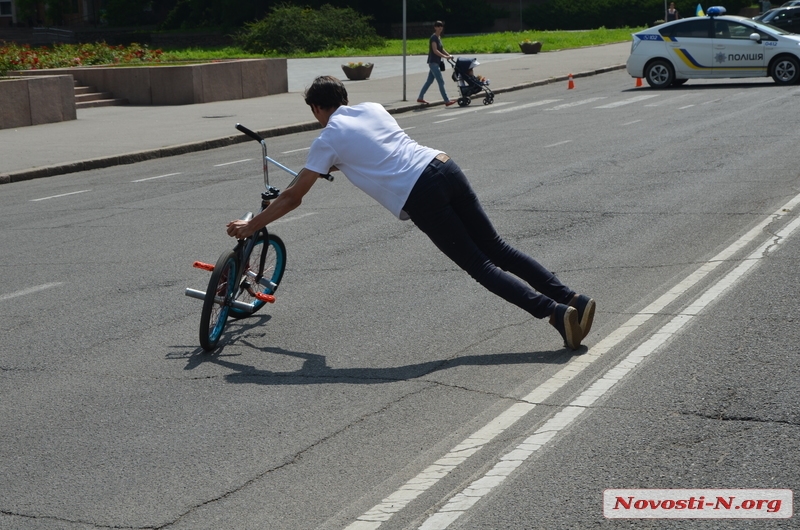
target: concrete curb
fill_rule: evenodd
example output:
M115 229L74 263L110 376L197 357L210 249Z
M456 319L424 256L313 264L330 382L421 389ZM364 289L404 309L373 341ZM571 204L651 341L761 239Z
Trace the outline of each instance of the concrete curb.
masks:
M252 140L244 135L239 134L218 138L142 151L47 166L0 174L0 184L25 181L38 178L55 176L95 169L99 169L195 152L228 146ZM320 129L319 123L313 121L278 127L255 132L265 138L273 137ZM496 94L502 93L567 81L568 76L560 76L491 90ZM624 64L571 74L574 78L587 77L625 68ZM415 103L388 110L392 115L420 109L421 105ZM428 106L443 106L445 102L439 102Z

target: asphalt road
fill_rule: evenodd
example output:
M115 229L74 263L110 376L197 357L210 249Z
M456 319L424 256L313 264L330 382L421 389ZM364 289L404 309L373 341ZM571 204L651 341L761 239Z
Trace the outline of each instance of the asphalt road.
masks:
M253 143L126 166L4 185L0 194L0 319L0 529L166 528L173 529L496 528L720 528L719 521L616 521L603 518L602 494L608 488L798 488L798 469L797 266L800 253L797 230L798 130L790 109L800 91L764 80L697 82L669 91L633 90L625 72L612 72L583 80L574 92L554 84L497 96L493 106L421 110L397 118L419 142L448 151L466 172L501 234L599 303L587 349L568 353L551 327L493 297L443 257L410 223L401 223L338 175L335 183L318 182L300 209L273 225L288 247L288 267L276 302L251 319L231 323L220 352L206 356L198 347L199 301L183 296L184 287L204 289L208 274L191 268L193 260L212 261L231 244L223 224L258 206L260 149ZM270 154L292 168L300 168L314 132L271 139ZM723 521L726 528L797 528L794 519ZM289 178L273 170L273 184L284 187Z

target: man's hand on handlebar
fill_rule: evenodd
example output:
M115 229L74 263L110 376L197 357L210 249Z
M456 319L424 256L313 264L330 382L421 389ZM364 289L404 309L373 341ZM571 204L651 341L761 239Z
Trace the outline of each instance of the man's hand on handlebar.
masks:
M248 221L240 220L230 221L226 226L227 228L227 234L232 237L236 237L238 239L244 239L252 235L256 231L251 228Z

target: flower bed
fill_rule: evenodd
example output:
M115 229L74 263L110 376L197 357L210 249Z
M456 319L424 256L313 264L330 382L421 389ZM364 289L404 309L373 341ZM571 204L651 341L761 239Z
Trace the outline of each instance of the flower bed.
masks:
M0 76L6 71L24 75L61 75L70 74L83 85L92 86L137 105L182 105L257 97L288 92L287 59L248 59L174 65L163 63L163 51L136 44L128 46L110 46L104 43L94 44L59 44L52 47L33 48L4 42L0 48Z
M27 70L74 67L95 65L134 64L157 63L161 62L163 53L161 49L151 50L146 46L135 44L128 46L110 46L104 43L80 44L57 44L51 47L45 46L32 48L28 45L22 45L2 42L0 46L0 75L5 75L5 72L15 70Z

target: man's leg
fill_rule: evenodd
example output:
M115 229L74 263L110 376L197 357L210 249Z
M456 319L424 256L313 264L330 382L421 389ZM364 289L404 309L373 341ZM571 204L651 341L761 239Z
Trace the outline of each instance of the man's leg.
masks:
M475 197L473 207L466 208L464 193L472 192L462 173L452 160L444 164L439 164L434 173L424 172L404 208L414 222L434 243L440 250L488 290L527 311L537 318L546 318L552 316L557 304L569 299L574 293L558 281L553 274L545 269L534 260L520 253L521 258L527 258L526 266L531 279L541 285L547 285L550 292L558 295L556 299L536 291L516 277L500 269L476 243L471 232L478 226L481 231L495 232ZM463 215L467 210L484 217L485 222L465 224ZM451 178L454 173L460 174L455 179ZM457 208L453 203L454 199L459 203Z
M499 236L463 173L456 167L457 171L452 172L445 177L450 179L456 192L451 203L454 210L461 220L476 246L498 267L515 275L524 280L536 290L559 303L567 304L576 293L563 284L556 276L533 258L511 246Z

